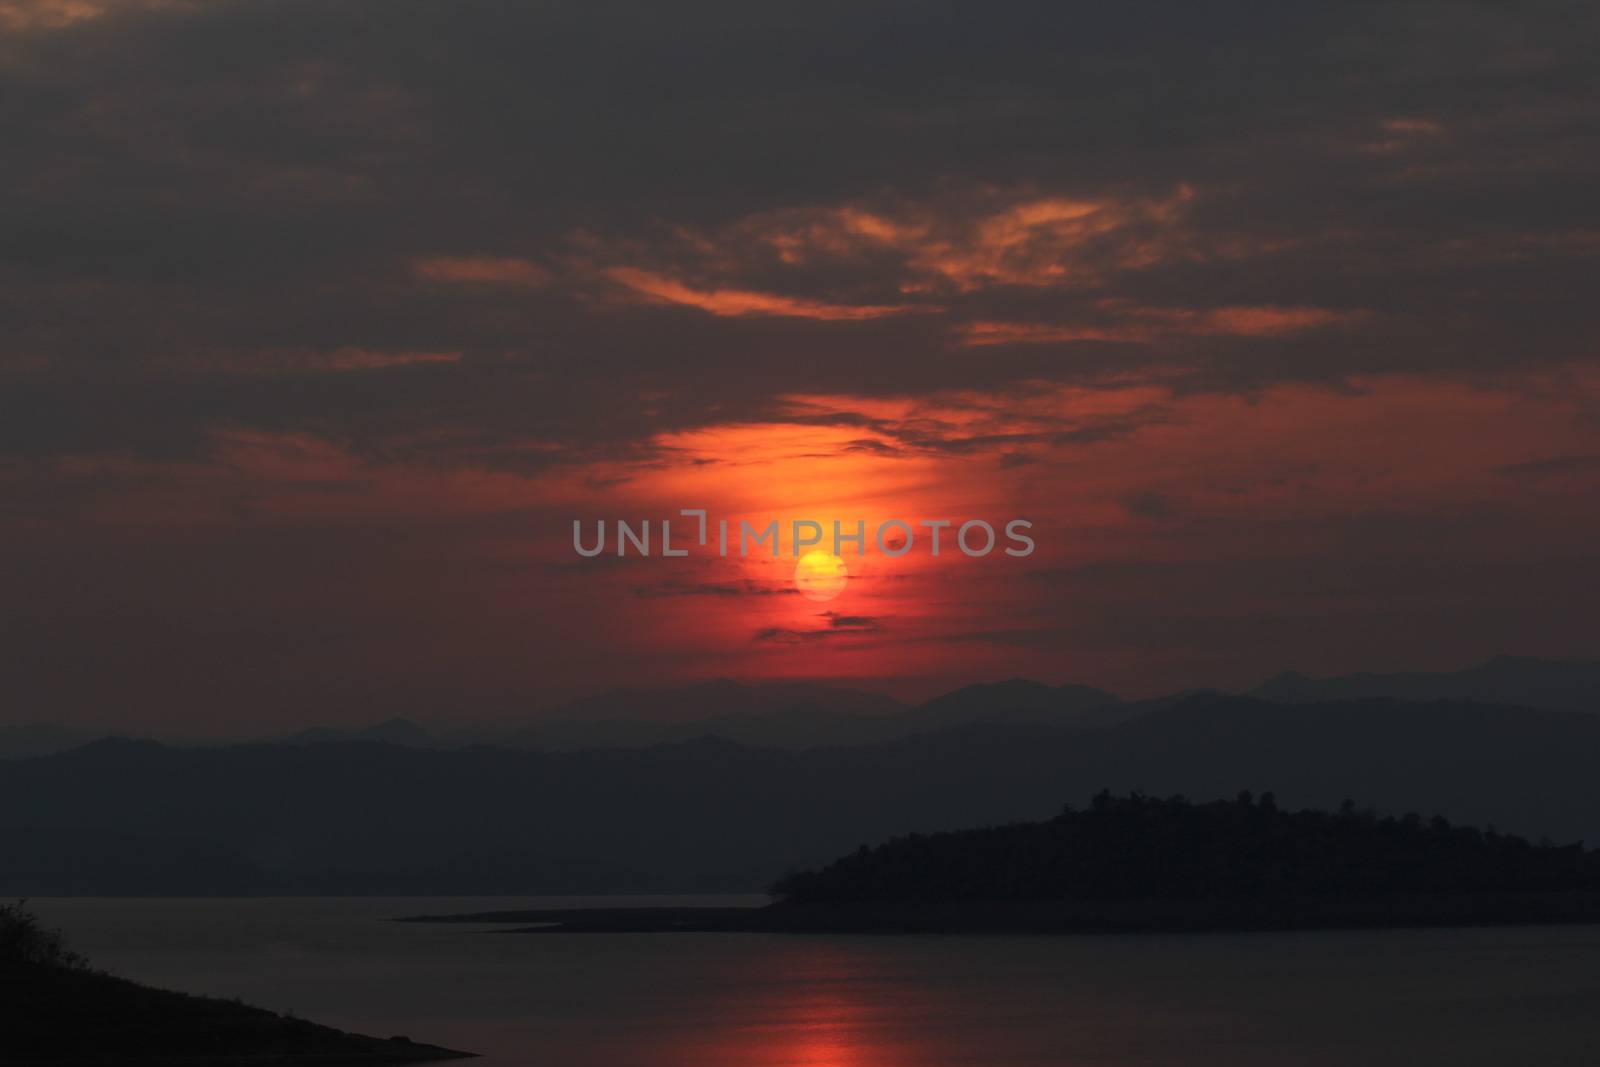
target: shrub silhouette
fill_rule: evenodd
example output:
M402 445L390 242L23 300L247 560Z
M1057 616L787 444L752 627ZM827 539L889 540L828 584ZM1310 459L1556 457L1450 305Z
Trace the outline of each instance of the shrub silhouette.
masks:
M41 926L35 915L26 908L26 901L19 901L14 904L0 905L0 965L32 965L74 970L87 969L87 961L83 956L67 948L61 931Z

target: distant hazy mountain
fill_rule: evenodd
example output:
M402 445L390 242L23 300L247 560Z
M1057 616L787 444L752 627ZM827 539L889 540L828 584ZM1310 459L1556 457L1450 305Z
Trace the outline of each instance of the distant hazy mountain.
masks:
M425 728L405 718L394 718L370 726L357 728L311 727L283 738L280 743L301 745L357 741L373 741L409 747L426 748L435 745L435 739Z
M905 722L926 729L943 728L976 722L1034 723L1061 726L1082 726L1109 723L1123 716L1113 709L1122 702L1114 694L1090 687L1071 684L1055 687L1024 679L966 686L928 701L903 716Z
M576 751L605 748L644 748L711 735L752 747L795 749L883 742L968 722L1025 722L1085 726L1114 720L1116 696L1082 686L1051 687L1023 680L965 687L913 708L882 694L807 683L749 684L722 680L662 690L618 690L566 704L534 723L511 727L457 727L434 732L404 717L359 727L312 726L281 737L266 738L267 743L302 745L375 741L415 748L509 747L542 751ZM98 735L52 726L0 726L0 759L49 754L86 743Z
M1120 716L1118 697L1100 690L1071 685L1056 687L1019 679L965 687L911 708L878 694L806 684L748 685L725 681L667 691L625 691L567 706L556 716L510 734L497 743L540 751L573 751L607 747L640 748L711 735L754 747L795 749L880 743L961 724L980 722L1032 723L1080 727L1113 721Z
M0 725L0 759L26 758L62 751L85 743L93 736L74 729L46 724L21 724L17 725Z
M709 737L650 749L549 753L483 748L443 751L371 743L174 748L147 742L105 741L55 755L0 764L0 894L186 892L524 893L539 890L750 888L892 835L1049 817L1065 802L1081 804L1101 788L1187 794L1197 801L1272 790L1284 806L1337 807L1347 796L1386 813L1412 810L1535 837L1600 840L1600 715L1460 702L1420 704L1378 700L1288 706L1239 697L1196 696L1112 725L1066 729L1002 722L978 723L874 745L794 751L760 750Z
M541 720L505 735L498 743L545 752L615 747L638 748L711 734L758 747L801 747L820 744L856 743L888 735L869 722L904 710L904 704L880 694L808 683L747 684L725 679L662 690L618 690L568 703Z
M765 715L803 709L814 709L843 714L879 715L901 710L905 705L882 694L805 682L742 683L727 678L678 687L653 690L620 689L569 703L560 709L561 716L598 718L647 715L651 720L683 722L733 715Z
M1600 711L1600 662L1559 661L1502 656L1474 668L1452 672L1361 673L1316 679L1293 671L1276 676L1250 693L1264 699L1290 703L1384 697L1409 700L1473 700L1538 707Z
M432 747L437 743L426 729L405 718L395 718L374 725L353 728L311 727L271 741L278 743L301 745L358 741L376 741L411 747ZM107 737L102 733L46 724L0 725L0 759L28 758L61 752ZM192 747L202 742L167 741L174 746ZM206 742L204 747L215 747L214 743Z
M1195 695L1187 692L1146 701L1123 701L1110 692L1079 685L1052 686L1023 679L966 686L911 707L880 694L808 683L749 684L723 680L660 690L622 689L565 704L532 723L515 727L459 728L434 734L403 718L361 729L311 728L286 739L297 744L374 739L414 747L455 748L481 744L558 753L609 748L641 749L710 735L757 748L802 749L884 743L969 723L1037 724L1077 730L1120 723ZM1473 700L1527 706L1600 711L1600 664L1501 657L1474 669L1444 673L1363 674L1317 679L1290 671L1266 682L1249 695L1283 703L1372 698Z

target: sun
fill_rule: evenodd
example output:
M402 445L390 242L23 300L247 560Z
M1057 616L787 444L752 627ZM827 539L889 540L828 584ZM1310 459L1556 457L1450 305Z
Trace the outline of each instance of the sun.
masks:
M845 563L839 556L819 550L814 550L801 557L796 566L794 578L796 587L806 597L814 601L826 601L837 597L843 590L848 582L849 572Z

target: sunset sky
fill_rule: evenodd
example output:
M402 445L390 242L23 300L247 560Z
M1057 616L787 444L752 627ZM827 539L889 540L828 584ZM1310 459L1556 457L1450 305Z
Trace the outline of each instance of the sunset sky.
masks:
M1595 658L1600 590L1600 120L1599 9L1589 3L556 4L287 2L0 0L0 683L0 721L69 723L186 736L230 736L406 715L433 722L513 721L594 691L715 679L826 681L918 699L967 682L1022 676L1146 696L1192 686L1247 687L1287 667L1314 673L1462 667L1500 653ZM1032 521L1032 557L930 555L922 536L904 558L845 552L849 584L826 603L798 595L792 557L580 558L571 522L673 518L675 542L693 529L680 507L750 522L942 520Z

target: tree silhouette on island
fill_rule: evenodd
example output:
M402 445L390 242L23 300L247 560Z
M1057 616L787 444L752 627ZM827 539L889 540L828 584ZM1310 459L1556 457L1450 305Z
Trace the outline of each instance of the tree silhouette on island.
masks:
M1338 813L1280 810L1271 793L1197 805L1179 797L1115 796L1102 791L1085 810L1066 809L1053 820L959 832L908 836L859 850L818 870L790 874L772 888L782 904L963 900L1259 899L1387 894L1442 895L1582 891L1600 888L1600 857L1577 844L1559 847L1410 814L1396 818L1360 811L1348 800Z
M953 832L904 836L858 850L816 870L793 872L772 886L773 904L757 908L627 908L485 913L469 916L420 917L424 921L534 922L528 933L655 931L899 932L904 933L1283 929L1600 921L1600 855L1577 844L1560 846L1418 816L1382 817L1346 802L1338 812L1281 810L1271 794L1197 804L1178 796L1159 798L1103 792L1084 810L1068 808L1051 820Z

